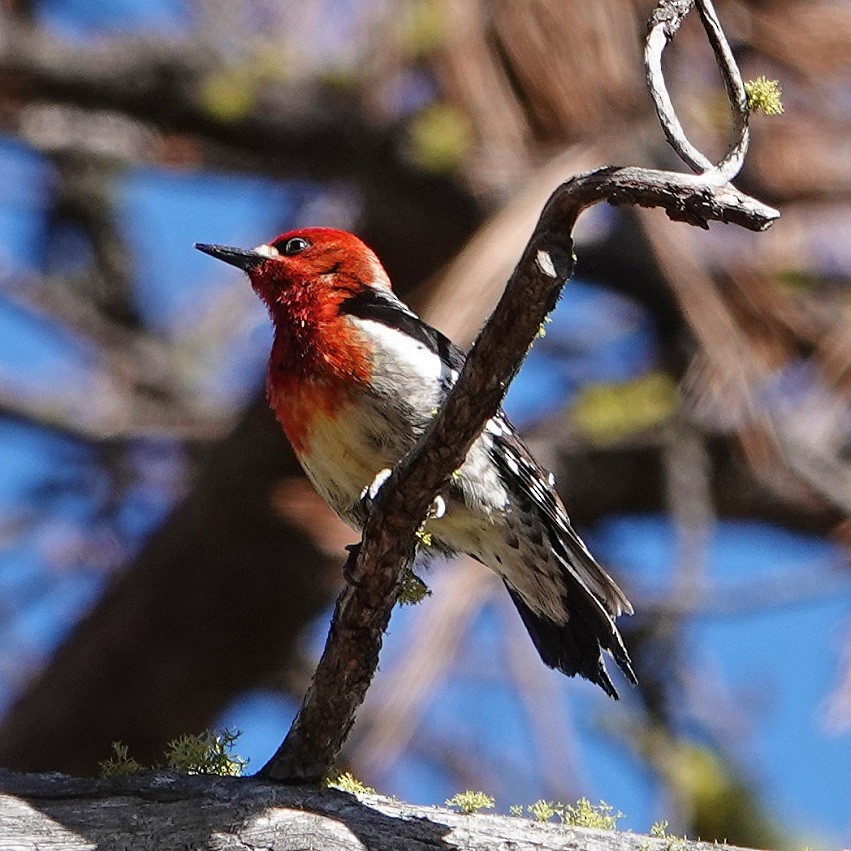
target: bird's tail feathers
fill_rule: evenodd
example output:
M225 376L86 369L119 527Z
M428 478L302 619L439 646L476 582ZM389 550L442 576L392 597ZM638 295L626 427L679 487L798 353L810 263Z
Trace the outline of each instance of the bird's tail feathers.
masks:
M621 590L588 552L581 540L576 536L579 547L570 542L570 553L555 551L563 565L566 588L562 601L565 618L560 623L532 608L519 593L506 582L507 589L543 661L549 666L572 676L578 674L597 684L613 698L618 700L618 695L606 669L601 651L606 651L615 661L632 684L637 682L629 656L613 618L622 613L632 614L632 607Z
M579 675L600 686L608 695L617 700L618 694L605 667L602 651L606 650L614 659L632 684L637 682L627 651L615 626L601 610L594 611L593 604L578 605L574 602L571 606L569 618L563 623L558 623L546 616L533 611L519 594L506 583L507 589L536 648L545 664L570 676ZM604 617L609 624L601 623Z
M611 577L594 558L582 540L572 527L566 525L557 539L554 550L572 579L580 584L600 602L612 619L624 614L629 615L635 614L633 608L625 594Z

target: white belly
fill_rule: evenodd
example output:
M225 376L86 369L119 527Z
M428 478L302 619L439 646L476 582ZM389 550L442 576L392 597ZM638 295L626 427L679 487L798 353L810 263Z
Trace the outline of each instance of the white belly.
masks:
M298 453L301 464L318 492L341 518L356 529L359 525L354 513L366 488L371 484L380 471L394 466L407 450L373 412L361 405L350 405L335 413L333 417L317 416L312 423L306 452Z
M353 528L359 529L363 519L360 509L363 494L381 471L392 468L413 446L425 424L415 432L409 428L406 432L388 421L386 410L377 400L368 406L361 400L336 413L334 417L317 417L313 422L307 452L299 455L299 460L318 492L339 516ZM471 450L461 470L462 475L453 477L453 484L444 496L446 511L442 517L428 520L425 529L443 549L470 553L489 563L493 522L500 522L507 495L492 466L488 465L486 448L481 438Z

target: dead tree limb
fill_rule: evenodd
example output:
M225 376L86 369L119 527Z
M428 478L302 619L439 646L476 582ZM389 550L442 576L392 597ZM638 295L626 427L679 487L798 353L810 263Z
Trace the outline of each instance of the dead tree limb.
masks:
M374 795L355 796L336 790L302 786L284 787L250 779L189 776L160 772L106 780L87 780L57 775L18 775L0 769L0 844L5 848L28 851L51 847L70 851L152 849L229 849L236 851L263 848L272 851L317 848L341 851L434 851L454 849L486 851L509 847L518 851L576 848L598 851L666 851L673 838L653 838L632 833L537 823L530 819L486 814L465 815L440 808L416 806ZM681 851L713 851L714 845L676 838Z
M739 137L727 158L692 175L637 168L607 167L568 179L551 196L497 306L472 349L456 385L415 449L396 467L377 495L359 547L351 554L346 571L354 580L338 598L325 649L295 722L279 750L261 772L265 777L286 782L316 781L328 772L349 732L376 669L383 636L398 595L402 569L414 555L416 536L434 499L460 465L488 419L494 415L527 350L574 269L572 229L581 212L598 201L663 208L671 219L707 228L709 221L729 222L757 231L766 229L780 213L737 190L728 182L733 160L741 160L746 149L747 103L734 96L730 107L741 116L736 122ZM729 92L736 93L742 84L709 0L697 0L708 36L723 69ZM658 49L658 21L680 21L694 4L680 0L661 0L652 18L647 47L648 56ZM668 133L680 141L671 103L656 101ZM648 86L655 91L660 77L652 69L648 71Z

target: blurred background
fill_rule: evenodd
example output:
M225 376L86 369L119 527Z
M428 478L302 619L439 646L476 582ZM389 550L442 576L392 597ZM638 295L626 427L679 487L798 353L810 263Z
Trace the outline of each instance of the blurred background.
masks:
M250 247L300 224L352 228L377 250L402 296L459 344L468 345L495 302L550 190L572 173L609 163L679 167L662 139L643 81L641 41L652 2L556 0L4 0L0 4L0 765L93 774L115 739L148 764L179 734L227 726L244 731L236 749L258 770L287 730L323 643L345 552L354 539L313 494L264 403L262 382L271 333L262 308L241 274L192 250L194 240ZM380 792L436 804L466 787L491 793L501 811L537 800L603 799L626 815L620 825L644 831L659 818L692 835L764 847L835 846L851 842L851 408L851 86L851 5L845 0L723 0L718 10L748 80L762 74L781 80L786 113L752 120L753 144L740 187L782 210L782 220L762 236L719 225L704 233L645 210L597 208L580 219L577 274L510 392L505 406L541 461L554 471L575 524L633 601L637 614L620 622L641 683L633 690L620 678L621 703L542 666L504 591L485 569L467 561L433 564L425 574L432 597L394 614L379 673L345 752L344 765ZM715 157L727 146L727 103L699 24L690 18L667 55L669 86L693 142Z

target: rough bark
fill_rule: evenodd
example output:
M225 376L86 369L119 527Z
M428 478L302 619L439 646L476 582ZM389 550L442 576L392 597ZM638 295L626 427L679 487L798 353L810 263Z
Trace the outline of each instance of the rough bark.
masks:
M0 848L30 851L49 848L58 851L157 849L241 851L260 848L276 851L317 848L327 851L428 851L434 849L541 851L547 849L584 849L598 851L669 851L674 842L678 851L708 851L716 846L689 840L653 838L632 833L536 823L528 819L486 814L465 815L439 808L416 806L374 795L355 796L336 790L299 786L283 787L254 780L193 777L162 773L112 780L83 780L57 775L17 775L0 771Z

